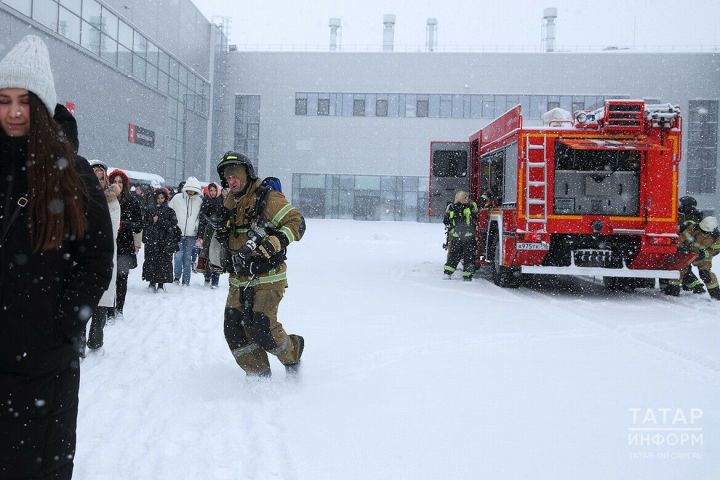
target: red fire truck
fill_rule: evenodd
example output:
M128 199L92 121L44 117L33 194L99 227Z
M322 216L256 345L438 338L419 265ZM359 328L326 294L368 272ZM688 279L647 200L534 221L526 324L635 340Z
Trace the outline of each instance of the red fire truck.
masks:
M678 270L694 258L690 253L678 252L677 217L678 169L681 157L681 138L682 120L678 108L669 104L652 105L632 100L607 100L601 109L557 115L559 110L547 112L543 127L524 127L520 105L513 108L470 137L468 142L431 142L429 215L442 217L456 190L467 190L479 206L476 236L478 265L491 265L494 283L504 287L518 287L524 274L577 275L601 277L608 288L652 287L657 279L679 279Z

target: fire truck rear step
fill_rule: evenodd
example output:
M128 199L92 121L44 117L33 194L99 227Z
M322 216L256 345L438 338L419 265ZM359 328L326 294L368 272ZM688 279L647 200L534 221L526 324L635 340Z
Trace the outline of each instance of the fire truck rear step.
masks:
M555 266L521 266L520 272L524 274L574 275L579 276L613 277L634 278L651 278L680 280L679 270L637 270L626 268L583 267L575 266L567 266L563 267Z

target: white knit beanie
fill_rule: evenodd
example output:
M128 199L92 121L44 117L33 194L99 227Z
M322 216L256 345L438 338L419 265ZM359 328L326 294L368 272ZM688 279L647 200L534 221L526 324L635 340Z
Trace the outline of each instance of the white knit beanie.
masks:
M49 111L51 117L54 113L56 104L56 93L53 76L50 65L48 49L42 39L33 35L26 35L18 44L14 46L0 62L0 89L9 88L21 88L32 92L39 97Z
M183 188L183 192L193 191L199 194L202 192L202 187L198 179L193 176L189 176Z

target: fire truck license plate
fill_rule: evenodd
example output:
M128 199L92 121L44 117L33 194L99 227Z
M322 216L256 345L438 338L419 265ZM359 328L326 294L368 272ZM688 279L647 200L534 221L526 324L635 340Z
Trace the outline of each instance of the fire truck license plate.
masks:
M549 250L549 244L545 243L518 243L516 246L517 250Z

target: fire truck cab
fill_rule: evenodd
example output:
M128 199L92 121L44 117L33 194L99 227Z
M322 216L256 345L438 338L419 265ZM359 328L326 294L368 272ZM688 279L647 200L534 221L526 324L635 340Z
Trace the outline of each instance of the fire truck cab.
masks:
M466 190L479 204L476 235L478 265L491 265L494 283L504 287L518 287L524 274L579 275L602 277L609 288L653 287L656 279L679 279L678 270L692 261L693 255L678 251L677 216L678 168L681 157L682 118L677 107L669 104L651 105L636 100L607 100L602 108L592 111L566 112L555 109L543 115L544 127L524 127L521 106L516 106L471 136L467 142L431 142L431 157L429 215L442 216L455 191Z

